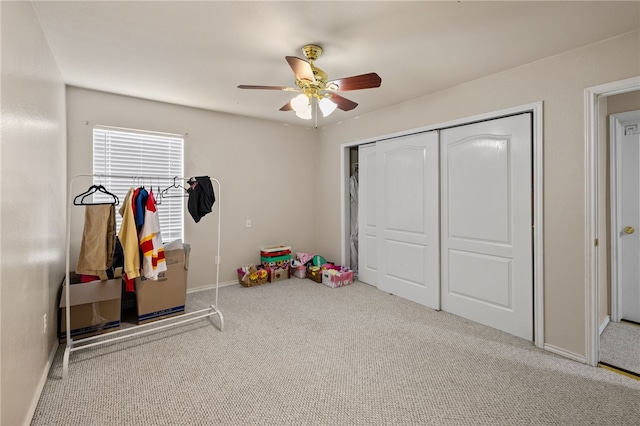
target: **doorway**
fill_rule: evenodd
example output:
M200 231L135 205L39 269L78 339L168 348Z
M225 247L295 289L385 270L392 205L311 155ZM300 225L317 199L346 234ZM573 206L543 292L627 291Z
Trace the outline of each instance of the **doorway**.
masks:
M609 148L611 160L610 186L611 190L610 200L611 210L611 283L610 304L611 320L615 322L626 321L640 324L640 239L638 233L640 226L640 110L610 114ZM640 93L637 101L640 105Z
M604 111L600 114L608 117L609 128L607 132L610 170L608 174L610 182L608 202L609 206L610 254L610 274L606 277L607 289L601 284L600 306L608 301L607 316L600 329L599 364L640 378L640 296L640 239L637 234L640 225L640 90L623 94L610 96L602 104ZM629 111L629 107L638 109Z
M608 287L609 276L607 272L609 257L606 244L608 228L604 219L607 215L610 203L606 201L606 179L608 175L605 168L607 151L606 146L606 102L611 97L640 90L640 76L585 89L585 138L586 146L585 169L585 198L587 210L586 236L587 258L586 279L587 283L585 360L588 365L597 366L600 360L600 335L606 326L607 318L603 318L602 312L608 305L609 292Z

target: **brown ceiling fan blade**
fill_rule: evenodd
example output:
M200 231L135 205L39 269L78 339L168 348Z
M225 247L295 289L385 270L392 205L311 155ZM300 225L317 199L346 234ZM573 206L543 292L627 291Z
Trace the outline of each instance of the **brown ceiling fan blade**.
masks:
M291 106L290 102L286 102L288 103L286 104L279 109L281 111L289 111L293 110L292 106Z
M310 63L302 59L296 57L290 56L286 56L285 58L289 64L293 71L297 79L310 81L315 83L315 78Z
M241 89L253 89L272 90L276 90L291 91L298 90L285 86L271 86L251 85L238 85L237 87Z
M338 95L334 93L330 93L326 95L326 96L337 105L338 108L344 111L349 111L355 108L358 104L348 99Z
M348 77L331 81L327 83L327 87L329 90L340 91L349 91L380 87L381 83L381 77L375 73L369 73L356 76ZM337 84L337 88L333 87Z

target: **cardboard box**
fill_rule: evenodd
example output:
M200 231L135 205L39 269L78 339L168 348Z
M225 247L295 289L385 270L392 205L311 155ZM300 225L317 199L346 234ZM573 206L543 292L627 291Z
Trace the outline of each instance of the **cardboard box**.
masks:
M70 276L70 320L71 336L73 340L79 339L120 329L121 297L122 287L120 278L103 281L93 281L86 283L80 283L79 276L72 272ZM59 314L59 343L66 343L66 305L65 290L66 284L64 282L60 293Z
M138 277L135 281L138 320L138 325L161 319L183 314L185 310L188 269L190 250L190 246L186 243L183 249L170 250L165 252L167 271L161 274L159 280L150 280Z

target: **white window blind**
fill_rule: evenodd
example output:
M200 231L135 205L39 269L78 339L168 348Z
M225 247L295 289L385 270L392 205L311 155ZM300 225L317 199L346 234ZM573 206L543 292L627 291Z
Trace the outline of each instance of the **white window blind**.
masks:
M183 238L184 190L174 188L167 193L168 197L161 197L160 192L174 183L174 177L183 177L183 152L184 138L180 135L146 132L106 127L93 127L93 173L104 177L94 177L94 183L103 185L109 191L118 196L122 205L128 190L132 187L144 186L148 192L151 188L158 203L158 214L160 222L162 239L164 243ZM131 179L134 176L157 176L162 178ZM120 229L121 219L120 215L116 213L117 229ZM98 191L94 199L99 202L102 195ZM128 177L108 177L104 175L116 175ZM182 180L176 183L182 185Z

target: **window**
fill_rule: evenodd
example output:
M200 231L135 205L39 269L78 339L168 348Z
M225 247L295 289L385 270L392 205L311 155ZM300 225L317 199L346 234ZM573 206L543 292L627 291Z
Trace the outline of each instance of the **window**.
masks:
M179 196L161 197L159 192L173 184L173 177L183 177L183 153L184 137L180 135L138 131L106 127L93 127L93 174L98 175L116 175L122 177L94 177L94 183L103 185L111 192L118 196L121 204L131 186L145 186L147 190L151 188L158 202L158 212L163 243L183 238L184 198ZM155 179L143 178L133 179L134 176L143 176L163 177ZM121 220L120 215L116 214L117 228L119 231ZM174 190L171 195L185 195Z

